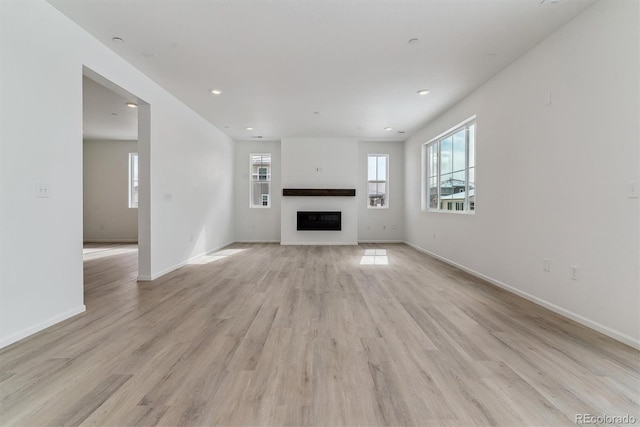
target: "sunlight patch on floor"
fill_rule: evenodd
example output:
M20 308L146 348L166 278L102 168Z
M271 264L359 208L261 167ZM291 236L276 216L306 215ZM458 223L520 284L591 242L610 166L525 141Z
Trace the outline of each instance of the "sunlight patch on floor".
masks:
M247 249L224 249L219 251L204 255L194 259L188 262L189 265L202 265L207 264L225 259L228 257L245 251Z
M137 244L128 244L126 245L108 247L110 246L94 247L83 247L83 261L91 260L103 258L118 255L138 252Z
M366 249L360 261L360 265L388 265L388 258L386 249Z

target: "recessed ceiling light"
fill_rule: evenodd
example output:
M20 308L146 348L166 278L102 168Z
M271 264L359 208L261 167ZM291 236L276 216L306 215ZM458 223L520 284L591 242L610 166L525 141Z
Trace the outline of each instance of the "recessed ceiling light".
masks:
M224 92L222 90L216 89L211 89L210 92L215 95L220 95Z
M389 131L393 130L392 129L391 127L385 127L384 130Z
M118 114L114 112L112 112L111 115L113 116L117 116Z
M314 115L318 115L321 113L318 111L314 111Z
M254 129L252 128L254 127L246 127L246 130L250 130L249 131Z
M414 45L418 43L419 43L419 39L415 38L413 38L408 41L408 42L410 45Z
M430 91L427 89L424 89L417 91L417 94L420 95L425 95L429 93Z
M116 36L112 38L112 40L114 43L118 43L119 44L124 43L124 40L120 37Z
M135 103L131 102L127 102L126 105L128 107L132 108L136 108L139 106Z

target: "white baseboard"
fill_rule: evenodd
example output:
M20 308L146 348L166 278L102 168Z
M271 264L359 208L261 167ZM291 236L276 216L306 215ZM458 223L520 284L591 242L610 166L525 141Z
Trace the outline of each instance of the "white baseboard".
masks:
M406 243L402 240L359 240L358 242L359 244L364 243L373 243L384 244L386 243L391 244Z
M238 240L233 243L280 243L280 240Z
M36 333L53 325L86 311L86 307L84 304L80 306L50 318L33 326L22 330L7 337L0 339L0 348L3 348L20 340Z
M235 242L229 242L222 245L199 254L177 264L171 267L165 269L157 273L153 274L149 276L145 275L140 275L137 277L137 281L152 281L157 279L192 262L197 259L222 249L234 243Z
M358 242L280 242L281 245L287 245L310 246L332 246L353 245L358 245Z
M599 332L636 349L640 349L640 341L632 337L584 317L571 311L558 306L550 302L525 292L505 283L471 269L409 242L404 240L404 243L413 248L473 275L536 304L546 308L562 316L570 319L589 328Z
M138 239L85 239L87 240L83 240L83 243L138 243Z

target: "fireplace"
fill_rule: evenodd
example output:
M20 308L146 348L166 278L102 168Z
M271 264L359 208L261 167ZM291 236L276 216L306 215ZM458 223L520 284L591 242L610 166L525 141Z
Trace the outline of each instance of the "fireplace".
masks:
M341 211L297 211L297 231L305 231L309 230L314 231L341 231Z

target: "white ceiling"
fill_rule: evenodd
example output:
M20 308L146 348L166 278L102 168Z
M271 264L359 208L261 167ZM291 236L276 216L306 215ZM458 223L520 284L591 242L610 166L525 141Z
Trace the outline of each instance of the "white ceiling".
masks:
M127 102L136 101L131 99L127 99L86 77L83 77L83 139L92 140L137 140L137 126L138 122L137 109L126 106Z
M592 0L231 0L48 0L57 8L236 141L261 136L265 139L300 136L343 136L361 139L403 140L469 93L590 5ZM214 88L224 90L223 95L215 96L208 91ZM420 89L431 90L425 97L415 94ZM125 43L113 43L112 37L121 37ZM420 39L418 44L407 43L412 38Z

